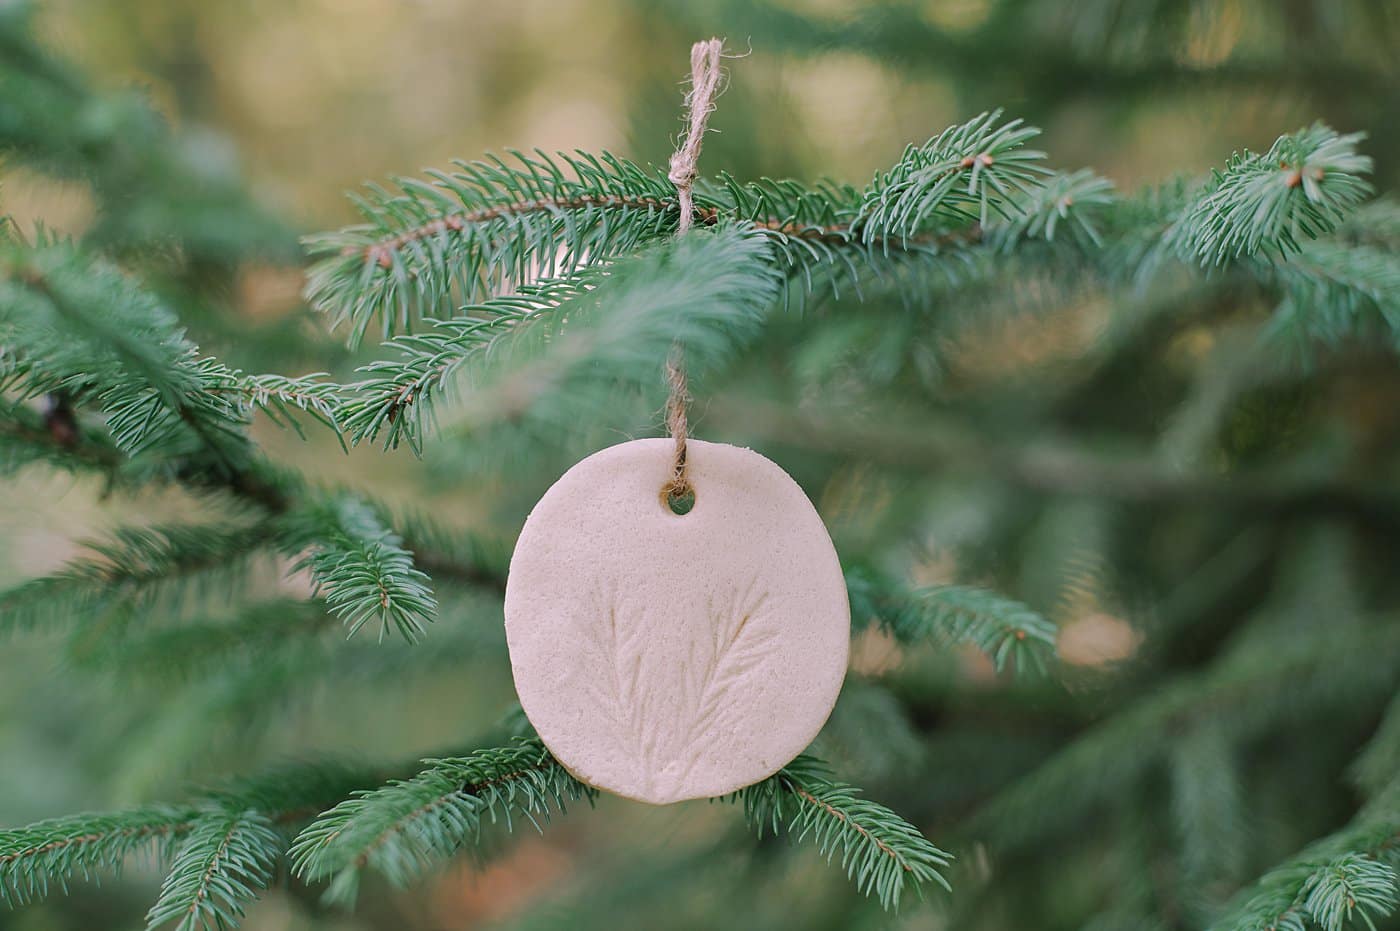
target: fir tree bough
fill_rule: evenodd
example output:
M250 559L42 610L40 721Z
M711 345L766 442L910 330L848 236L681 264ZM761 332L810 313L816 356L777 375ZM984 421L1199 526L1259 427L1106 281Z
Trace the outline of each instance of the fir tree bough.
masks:
M1394 927L1400 907L1400 648L1390 556L1400 544L1395 360L1400 344L1400 209L1389 195L1391 131L1378 116L1371 136L1311 122L1258 151L1219 152L1217 170L1128 191L1090 168L1057 167L1036 126L996 107L1004 96L1040 117L1087 96L1173 80L1192 87L1390 88L1382 65L1263 58L1200 64L1199 8L1157 3L1069 11L1007 1L988 4L986 23L953 32L902 6L856 15L847 29L801 12L754 3L754 36L871 52L922 70L977 65L960 98L970 117L908 146L865 184L702 176L689 231L665 171L612 153L507 153L369 187L354 196L360 224L309 238L304 300L348 349L299 333L274 373L251 366L226 297L229 270L287 252L287 234L227 176L208 176L139 96L105 94L35 43L24 3L0 12L0 150L16 164L89 187L99 219L78 235L0 226L0 475L19 484L55 473L116 505L63 564L0 588L0 642L42 651L88 689L112 689L110 732L93 755L112 771L113 796L172 799L0 830L0 901L19 909L137 864L158 869L146 925L187 930L235 927L266 891L288 883L325 888L324 900L349 907L374 875L399 888L597 802L514 713L488 738L388 767L301 761L247 777L270 729L316 704L388 694L426 676L501 666L500 607L510 540L543 486L589 449L659 429L665 357L684 351L702 434L757 446L790 469L824 510L847 572L857 656L853 683L818 746L892 804L876 803L807 753L731 798L757 837L723 836L708 855L672 862L626 837L650 864L600 897L609 904L665 901L660 920L717 925L779 893L783 922L859 926L926 896L952 927L1276 931ZM359 446L408 449L359 487L323 462ZM822 859L851 880L794 887ZM442 708L385 701L386 710L457 720ZM176 792L172 780L189 772L211 787ZM737 850L748 851L741 878L723 872Z

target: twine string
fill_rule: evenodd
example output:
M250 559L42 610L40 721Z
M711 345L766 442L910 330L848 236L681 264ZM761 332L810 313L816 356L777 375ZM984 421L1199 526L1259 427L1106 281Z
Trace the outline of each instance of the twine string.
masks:
M678 232L683 233L692 225L694 214L692 187L698 173L698 162L709 117L715 106L714 101L722 79L721 62L723 43L718 37L693 44L691 51L691 87L685 98L687 125L677 149L670 158L668 178L676 186L680 212Z
M690 88L685 97L686 127L677 149L670 158L668 178L676 188L680 213L677 234L683 234L692 226L695 212L692 189L698 173L698 162L709 117L715 107L714 101L722 80L721 63L723 43L718 37L693 44L691 51L691 71ZM672 476L665 490L668 498L674 501L693 493L687 472L688 406L688 388L680 344L676 344L666 362L666 375L669 391L666 407L666 426L674 442Z
M680 353L677 348L667 360L666 371L669 393L666 409L666 426L674 442L673 467L671 480L667 487L667 497L674 499L683 497L691 491L687 473L687 451L688 423L687 406L689 401L687 380L680 358Z

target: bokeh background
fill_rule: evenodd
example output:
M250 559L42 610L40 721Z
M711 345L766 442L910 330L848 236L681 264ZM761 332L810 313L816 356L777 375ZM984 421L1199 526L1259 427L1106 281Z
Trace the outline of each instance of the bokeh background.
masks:
M48 0L38 20L46 43L106 87L140 89L214 172L241 175L257 200L285 222L283 243L218 285L251 334L325 327L302 307L293 235L354 222L343 192L363 182L511 148L610 150L642 162L663 163L678 133L689 42L717 33L739 52L703 154L703 171L864 182L880 167L948 125L998 105L1040 126L1056 167L1090 166L1123 189L1219 165L1238 147L1266 148L1278 134L1321 119L1342 130L1368 129L1380 188L1392 187L1400 167L1395 3L1341 2L939 2L863 5L820 0L778 3L651 3L638 0ZM402 661L344 662L310 688L273 697L273 712L250 719L236 706L199 705L173 694L158 715L133 698L142 681L102 675L31 640L0 643L0 825L166 797L184 786L314 753L389 762L442 752L491 727L513 697L495 605L484 605L479 626L429 638L416 655L395 644L352 643L346 651L399 651ZM281 885L255 907L244 927L259 931L508 927L706 927L727 914L734 927L882 926L893 919L851 906L841 878L811 857L768 861L764 845L734 845L735 813L703 802L656 810L603 798L596 810L573 812L542 837L527 830L485 865L462 864L406 893L371 886L355 915L317 910L314 892ZM78 541L129 519L179 515L189 505L173 498L109 499L97 483L30 469L0 486L0 582L50 571L74 553ZM278 457L372 489L390 501L428 502L437 515L469 527L498 488L464 487L441 460L426 470L406 453L340 449L259 422L258 437ZM1087 555L1073 586L1040 606L1061 626L1063 660L1086 669L1109 668L1133 655L1146 605L1097 597ZM122 877L16 912L0 911L0 929L19 931L139 927L159 877L137 866ZM3 165L4 208L20 223L80 235L95 219L86 186ZM858 742L863 710L832 750L841 773L896 807L937 784L880 793L901 767L929 752L924 725L885 734L867 752ZM909 655L876 639L857 645L857 668L917 681L922 675L992 681L975 656ZM981 367L1014 367L1060 351L1054 338L1015 344L983 343ZM870 491L850 474L819 501L828 520L856 522ZM239 329L192 323L201 342L238 364ZM905 927L941 927L936 903L896 919ZM316 368L349 362L330 335ZM928 780L959 761L928 760ZM298 586L269 569L266 586ZM287 375L311 362L287 359Z

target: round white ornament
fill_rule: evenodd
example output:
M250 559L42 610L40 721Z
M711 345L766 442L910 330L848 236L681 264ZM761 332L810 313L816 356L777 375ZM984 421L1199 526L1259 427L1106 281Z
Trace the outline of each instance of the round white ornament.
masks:
M696 498L687 514L675 514L665 499L673 468L673 442L646 438L604 449L575 465L546 492L527 519L512 557L505 598L505 625L514 678L522 708L549 750L573 775L589 784L630 798L658 804L725 794L769 777L809 745L829 715L843 682L849 651L849 602L839 561L821 519L798 485L777 465L747 448L689 440L686 473Z

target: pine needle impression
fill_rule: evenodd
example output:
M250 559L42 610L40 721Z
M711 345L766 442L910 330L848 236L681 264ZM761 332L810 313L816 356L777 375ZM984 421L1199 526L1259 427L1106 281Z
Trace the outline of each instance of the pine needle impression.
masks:
M668 499L674 473L673 441L647 438L604 449L573 466L541 498L524 525L512 559L505 598L506 632L515 684L524 711L555 758L581 781L629 798L657 804L722 795L759 781L787 765L812 741L832 710L844 678L849 652L849 602L838 558L821 519L798 485L779 466L747 448L690 440L686 447L685 476L694 499L683 515Z

